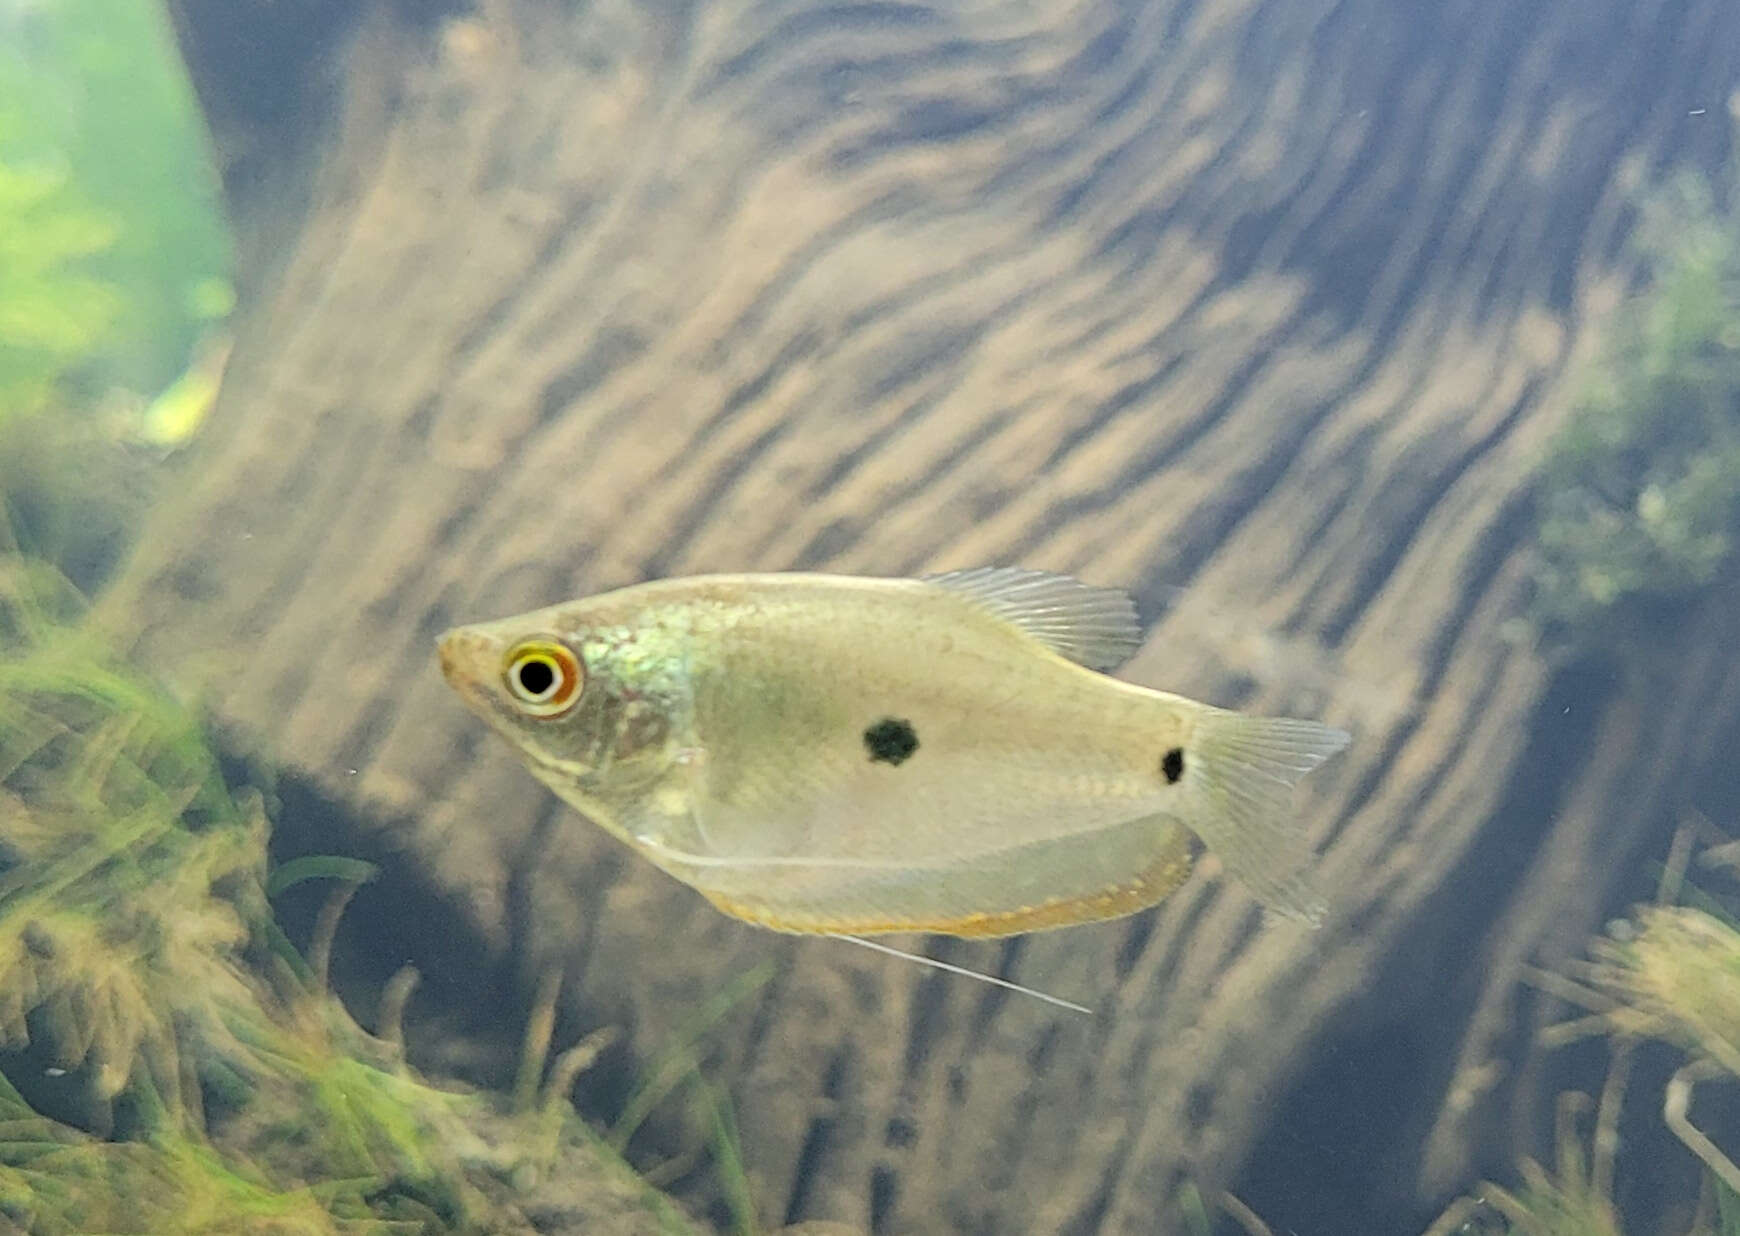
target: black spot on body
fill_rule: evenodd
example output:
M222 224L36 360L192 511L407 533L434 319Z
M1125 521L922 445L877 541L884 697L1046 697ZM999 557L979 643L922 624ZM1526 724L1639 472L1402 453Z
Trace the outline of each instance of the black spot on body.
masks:
M1168 784L1176 784L1182 776L1184 771L1184 753L1182 748L1175 747L1166 751L1162 758L1160 766L1164 777Z
M909 721L893 718L883 718L864 730L863 738L872 762L885 762L895 765L901 764L917 750L919 744L916 733Z

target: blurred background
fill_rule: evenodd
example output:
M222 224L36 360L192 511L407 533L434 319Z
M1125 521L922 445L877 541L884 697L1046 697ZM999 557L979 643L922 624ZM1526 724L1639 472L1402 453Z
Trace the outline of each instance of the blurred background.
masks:
M0 1230L33 1232L690 1232L1635 1236L1740 1234L1740 842L1740 233L1732 157L1740 112L1740 10L1717 0L1111 0L834 5L801 0L0 0ZM1277 929L1210 863L1164 904L1123 921L995 942L910 938L903 946L1092 1005L1087 1018L826 940L792 940L727 920L559 806L448 697L430 655L439 630L662 575L762 568L904 575L1003 562L1129 587L1149 635L1124 677L1236 708L1325 718L1354 737L1300 798L1333 907L1320 931Z

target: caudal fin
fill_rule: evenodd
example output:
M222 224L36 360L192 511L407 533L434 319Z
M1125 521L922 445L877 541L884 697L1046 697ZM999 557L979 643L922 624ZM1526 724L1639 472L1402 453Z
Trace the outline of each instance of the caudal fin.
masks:
M1308 875L1313 853L1293 801L1293 790L1301 778L1348 743L1347 733L1309 720L1255 717L1207 707L1196 724L1193 759L1187 758L1183 779L1187 797L1183 820L1260 903L1283 916L1318 923L1327 907Z

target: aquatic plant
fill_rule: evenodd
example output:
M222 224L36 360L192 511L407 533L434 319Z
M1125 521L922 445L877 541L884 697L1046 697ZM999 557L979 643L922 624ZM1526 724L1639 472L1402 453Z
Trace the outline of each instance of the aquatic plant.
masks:
M1672 609L1717 580L1734 560L1740 526L1740 226L1730 205L1699 179L1685 177L1646 210L1639 242L1649 273L1649 286L1622 312L1570 418L1550 446L1541 467L1535 620L1547 633L1569 643L1590 643L1620 638L1637 621Z
M494 1096L430 1086L405 1066L396 1028L410 983L395 982L383 1039L364 1032L326 991L320 937L304 962L273 923L266 890L305 878L336 879L343 898L368 871L350 859L314 860L268 876L261 794L229 787L196 719L111 656L77 624L81 601L55 571L0 552L0 1223L32 1232L533 1232L527 1211L538 1203L589 1215L606 1231L692 1233L690 1221L627 1168L575 1114L566 1093L586 1059L572 1051L559 1058L537 1111L516 1114Z
M1194 1182L1187 1182L1181 1188L1180 1199L1190 1236L1211 1236L1215 1228L1215 1221L1211 1214L1208 1202ZM1274 1236L1273 1229L1245 1203L1231 1193L1222 1191L1219 1196L1216 1210L1227 1217L1249 1236Z
M178 1045L192 1035L216 1043L231 1038L224 1011L250 1002L238 955L265 906L256 878L263 865L264 820L257 800L231 797L192 721L92 648L65 618L77 601L50 571L19 558L0 559L0 855L0 1046L33 1047L56 1068L85 1073L94 1098L105 1104L146 1070L178 1109L183 1097Z
M0 419L39 410L46 402L55 382L74 365L92 354L119 314L120 298L111 284L89 273L84 261L110 246L116 230L110 218L85 202L64 169L22 166L6 156L5 138L12 125L0 111Z
M760 1236L762 1229L742 1154L734 1110L726 1093L703 1077L698 1052L700 1038L735 1006L773 978L773 965L765 962L737 977L696 1008L664 1045L637 1082L607 1139L608 1146L620 1155L636 1131L658 1105L678 1089L687 1087L693 1101L691 1113L702 1126L702 1140L710 1152L720 1195L729 1217L733 1236ZM673 1166L687 1167L681 1160Z
M94 1231L254 1232L276 1236L320 1236L365 1230L334 1218L329 1206L308 1189L279 1190L225 1161L195 1140L170 1134L150 1141L106 1142L37 1114L0 1074L0 1215L23 1230L48 1236Z
M1565 973L1534 972L1535 984L1586 1012L1545 1029L1541 1040L1550 1047L1601 1033L1612 1040L1613 1061L1596 1109L1595 1128L1587 1152L1575 1122L1591 1105L1587 1096L1573 1092L1560 1097L1555 1172L1529 1160L1520 1165L1521 1187L1513 1190L1489 1183L1452 1206L1427 1235L1510 1233L1516 1236L1623 1236L1613 1197L1620 1106L1626 1094L1633 1046L1648 1039L1671 1044L1688 1057L1667 1084L1660 1100L1663 1123L1706 1169L1704 1196L1686 1236L1740 1236L1740 1166L1689 1118L1693 1087L1710 1080L1740 1081L1740 925L1718 898L1686 882L1696 838L1701 834L1719 841L1703 855L1706 868L1731 864L1737 844L1718 837L1708 821L1694 814L1678 831L1663 873L1658 897L1591 943L1589 961L1568 966Z
M111 3L107 0L57 0L54 4L0 5L0 420L23 404L20 394L75 374L89 393L116 387L145 395L163 388L186 365L200 336L228 311L229 240L218 202L218 181L189 83L175 47L163 5Z
M83 587L92 588L107 576L131 537L150 490L152 457L184 443L210 408L228 348L218 327L231 308L229 238L219 207L218 184L191 91L161 5L59 0L52 4L0 4L0 514L32 553L55 562Z
M1529 1158L1519 1165L1520 1184L1510 1189L1487 1181L1475 1194L1457 1201L1427 1231L1425 1236L1624 1236L1611 1197L1611 1160L1604 1160L1599 1149L1586 1149L1575 1123L1588 1109L1588 1096L1573 1091L1559 1097L1554 1171ZM1597 1125L1604 1125L1616 1116L1617 1096L1608 1093Z
M1705 1056L1740 1078L1740 932L1706 911L1686 906L1659 905L1640 908L1630 929L1595 941L1586 979L1616 1003L1601 1015L1615 1032L1639 1038L1658 1038L1672 1043L1688 1052Z

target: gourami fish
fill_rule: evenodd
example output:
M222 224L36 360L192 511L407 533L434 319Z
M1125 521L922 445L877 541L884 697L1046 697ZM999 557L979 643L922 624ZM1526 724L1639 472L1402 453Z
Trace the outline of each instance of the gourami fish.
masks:
M845 936L918 931L987 938L1117 917L1153 904L1180 886L1204 845L1267 908L1313 921L1323 908L1306 875L1311 849L1289 809L1292 785L1347 742L1346 734L1312 721L1251 717L1107 677L1141 642L1134 608L1126 594L1040 571L987 567L912 580L805 574L718 575L656 581L444 634L438 644L445 678L556 794L728 914L776 930Z

